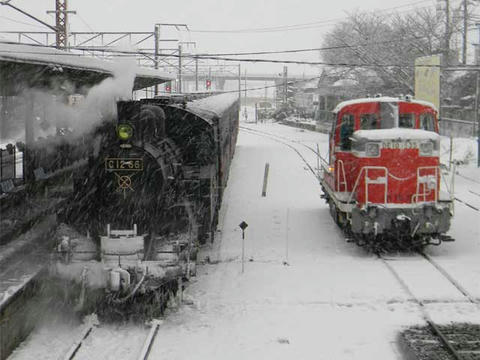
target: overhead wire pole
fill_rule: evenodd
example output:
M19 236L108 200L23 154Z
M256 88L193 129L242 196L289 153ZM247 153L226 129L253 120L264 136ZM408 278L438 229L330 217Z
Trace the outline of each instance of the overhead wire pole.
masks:
M465 65L467 62L467 34L468 30L467 13L467 0L463 0L463 32L462 57L462 63Z
M155 44L155 48L154 59L155 69L158 69L159 60L159 56L161 55L159 52L160 43L162 40L160 36L161 27L175 27L180 32L180 28L184 28L188 31L190 31L187 25L186 24L174 23L156 23L155 26L154 32ZM158 85L155 85L155 95L158 95ZM181 63L180 57L182 56L179 56L179 63ZM180 45L179 48L180 50ZM181 74L181 69L180 72Z
M238 85L239 101L240 106L241 104L241 65L239 62L238 67Z
M68 11L68 5L67 0L56 0L56 9L53 11L47 11L47 14L55 13L56 25L56 47L59 49L68 49L68 14L76 14L76 11Z
M445 37L445 45L446 61L447 65L449 65L450 47L450 0L445 0L446 2L446 10L445 8L446 16Z
M182 45L193 45L196 49L196 42L188 41L180 41L178 45L178 54L179 54L178 58L179 78L179 93L181 93L183 89L182 86L183 80L182 75L183 77L183 72L182 68L185 68L186 71L192 71L187 68L187 65L189 65L189 63L183 63L183 57L184 57ZM185 54L189 56L189 53Z
M480 127L479 106L479 102L480 80L480 75L478 70L477 72L476 90L475 109L475 122L473 127L475 133L475 124L477 127L477 167L480 167ZM479 42L476 47L480 47L480 23L477 23L476 25L479 31Z
M198 84L199 86L198 82L199 78L198 80L198 58L195 58L195 89L198 93L199 88L198 90Z
M178 61L178 86L177 91L178 93L182 93L182 46L179 42L178 47L178 54L179 52Z
M160 32L160 28L159 24L155 24L154 31L154 68L157 70L159 66L159 50ZM157 96L159 91L158 84L155 84L154 91L154 95Z

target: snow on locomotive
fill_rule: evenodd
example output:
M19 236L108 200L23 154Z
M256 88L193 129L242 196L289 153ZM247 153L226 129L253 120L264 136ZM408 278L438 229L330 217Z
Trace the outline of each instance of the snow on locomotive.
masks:
M78 308L87 311L95 311L104 318L156 317L162 314L168 300L195 271L196 252L199 245L213 239L222 197L234 152L238 130L238 97L227 94L191 101L187 99L178 104L158 98L118 103L118 118L115 123L106 122L91 135L88 163L75 174L75 190L59 216L65 224L56 232L60 240L57 249L58 259L52 268L55 277L67 282L67 292L76 296Z
M453 241L445 234L449 229L453 208L452 197L440 189L442 175L439 156L440 142L438 127L437 111L431 103L415 100L408 96L402 99L390 97L380 97L360 99L342 102L333 111L334 119L329 138L329 163L322 166L320 180L325 198L330 207L331 215L340 227L346 230L353 241L375 251L383 249L417 249L429 244L438 244L442 241Z

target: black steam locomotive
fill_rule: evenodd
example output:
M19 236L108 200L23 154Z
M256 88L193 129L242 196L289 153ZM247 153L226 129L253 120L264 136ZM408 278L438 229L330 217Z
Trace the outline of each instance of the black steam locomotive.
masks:
M66 224L58 233L57 260L53 269L55 276L72 281L81 288L78 306L83 306L90 289L96 293L97 301L130 313L139 307L139 303L150 304L138 311L151 313L152 308L163 310L167 294L178 289L178 281L187 278L194 271L197 246L213 238L218 219L218 214L234 151L238 132L238 95L223 94L192 101L171 102L161 98L119 102L117 124L105 123L94 131L89 139L88 161L76 169L74 175L74 190L60 214L61 221Z

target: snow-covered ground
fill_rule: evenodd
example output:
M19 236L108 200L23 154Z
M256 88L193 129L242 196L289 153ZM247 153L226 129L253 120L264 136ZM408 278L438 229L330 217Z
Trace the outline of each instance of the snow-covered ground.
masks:
M401 359L396 340L398 333L408 325L424 323L418 308L380 259L347 242L330 217L328 208L320 196L321 191L317 181L298 154L283 143L254 131L276 134L281 141L295 140L290 142L312 166L316 166L315 154L302 144L315 148L318 144L322 155L326 155L327 135L275 124L240 124L252 130L241 129L221 212L219 230L215 243L200 254L201 258L210 257L211 263L199 266L198 275L186 290L186 302L167 316L160 328L149 359L330 359ZM427 303L426 307L435 322L466 321L480 323L480 313L477 306L466 302L459 292L421 258L395 254L390 261L409 285L416 296ZM456 212L450 233L457 241L427 251L439 263L475 297L480 297L480 239L479 212L457 201ZM136 359L148 332L144 327L106 326L97 329L80 350L75 359ZM79 331L75 326L60 326L57 339L51 325L38 329L9 359L55 359L70 347L62 344L74 341ZM480 197L468 191L480 192L480 171L471 162L458 167L458 172L466 177L457 177L455 187L460 199L479 205ZM247 222L245 245L246 261L244 274L241 270L242 235L238 225L243 221ZM261 196L265 163L270 165L266 197ZM59 349L52 349L53 345L59 343Z

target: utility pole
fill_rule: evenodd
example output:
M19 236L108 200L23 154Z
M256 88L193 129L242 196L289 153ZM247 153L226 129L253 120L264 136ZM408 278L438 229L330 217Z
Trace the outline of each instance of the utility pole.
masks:
M160 30L160 26L159 24L155 24L154 31L154 43L155 41L154 48L154 68L158 70L159 64L159 50ZM157 96L159 91L158 84L155 84L154 91L154 95Z
M239 62L238 67L238 84L239 100L239 106L241 106L241 65Z
M475 109L475 118L473 126L473 132L475 137L475 126L477 126L477 167L480 167L480 127L479 106L479 102L480 80L480 76L479 71L477 71L476 76L476 88Z
M244 86L245 90L244 88L245 94L244 93L245 102L245 108L247 105L247 69L245 69L244 76Z
M477 125L477 167L480 167L480 126L479 107L479 103L480 81L480 75L477 70L476 92L475 105L475 122L473 128L475 134L475 125ZM477 23L476 25L479 31L479 44L476 46L479 47L480 45L480 23Z
M462 62L465 66L467 62L467 34L468 30L467 17L467 0L463 0L463 39L462 58Z
M53 11L47 11L48 14L55 13L56 23L56 47L59 49L68 49L68 14L76 14L76 11L68 11L68 5L67 0L56 0L56 9Z
M209 65L208 72L208 79L210 82L210 87L206 90L211 90L212 75L211 71L211 67Z
M445 8L446 16L445 36L445 47L446 59L447 65L449 64L450 44L450 0L445 0L446 2L446 10Z
M195 89L198 93L198 79L199 81L198 76L198 59L196 56L195 61Z
M176 31L180 31L180 28L184 28L188 31L190 30L186 24L174 23L156 23L154 30L154 42L155 40L154 49L155 53L154 54L154 65L157 70L159 66L160 44L161 41L175 41L177 40L166 39L162 40L160 37L160 33L161 27L175 27ZM158 95L158 85L155 85L155 92L154 90L155 95ZM179 56L179 63L181 63L181 60ZM181 69L179 73L181 75ZM179 85L181 86L181 82ZM180 50L180 45L179 48Z
M287 97L288 91L287 81L288 73L288 67L286 66L284 66L283 73L284 87L283 96L283 100L285 107L287 104L287 103L288 95Z
M178 60L178 88L177 92L180 93L182 93L182 46L180 43L178 46L178 55L179 53Z

